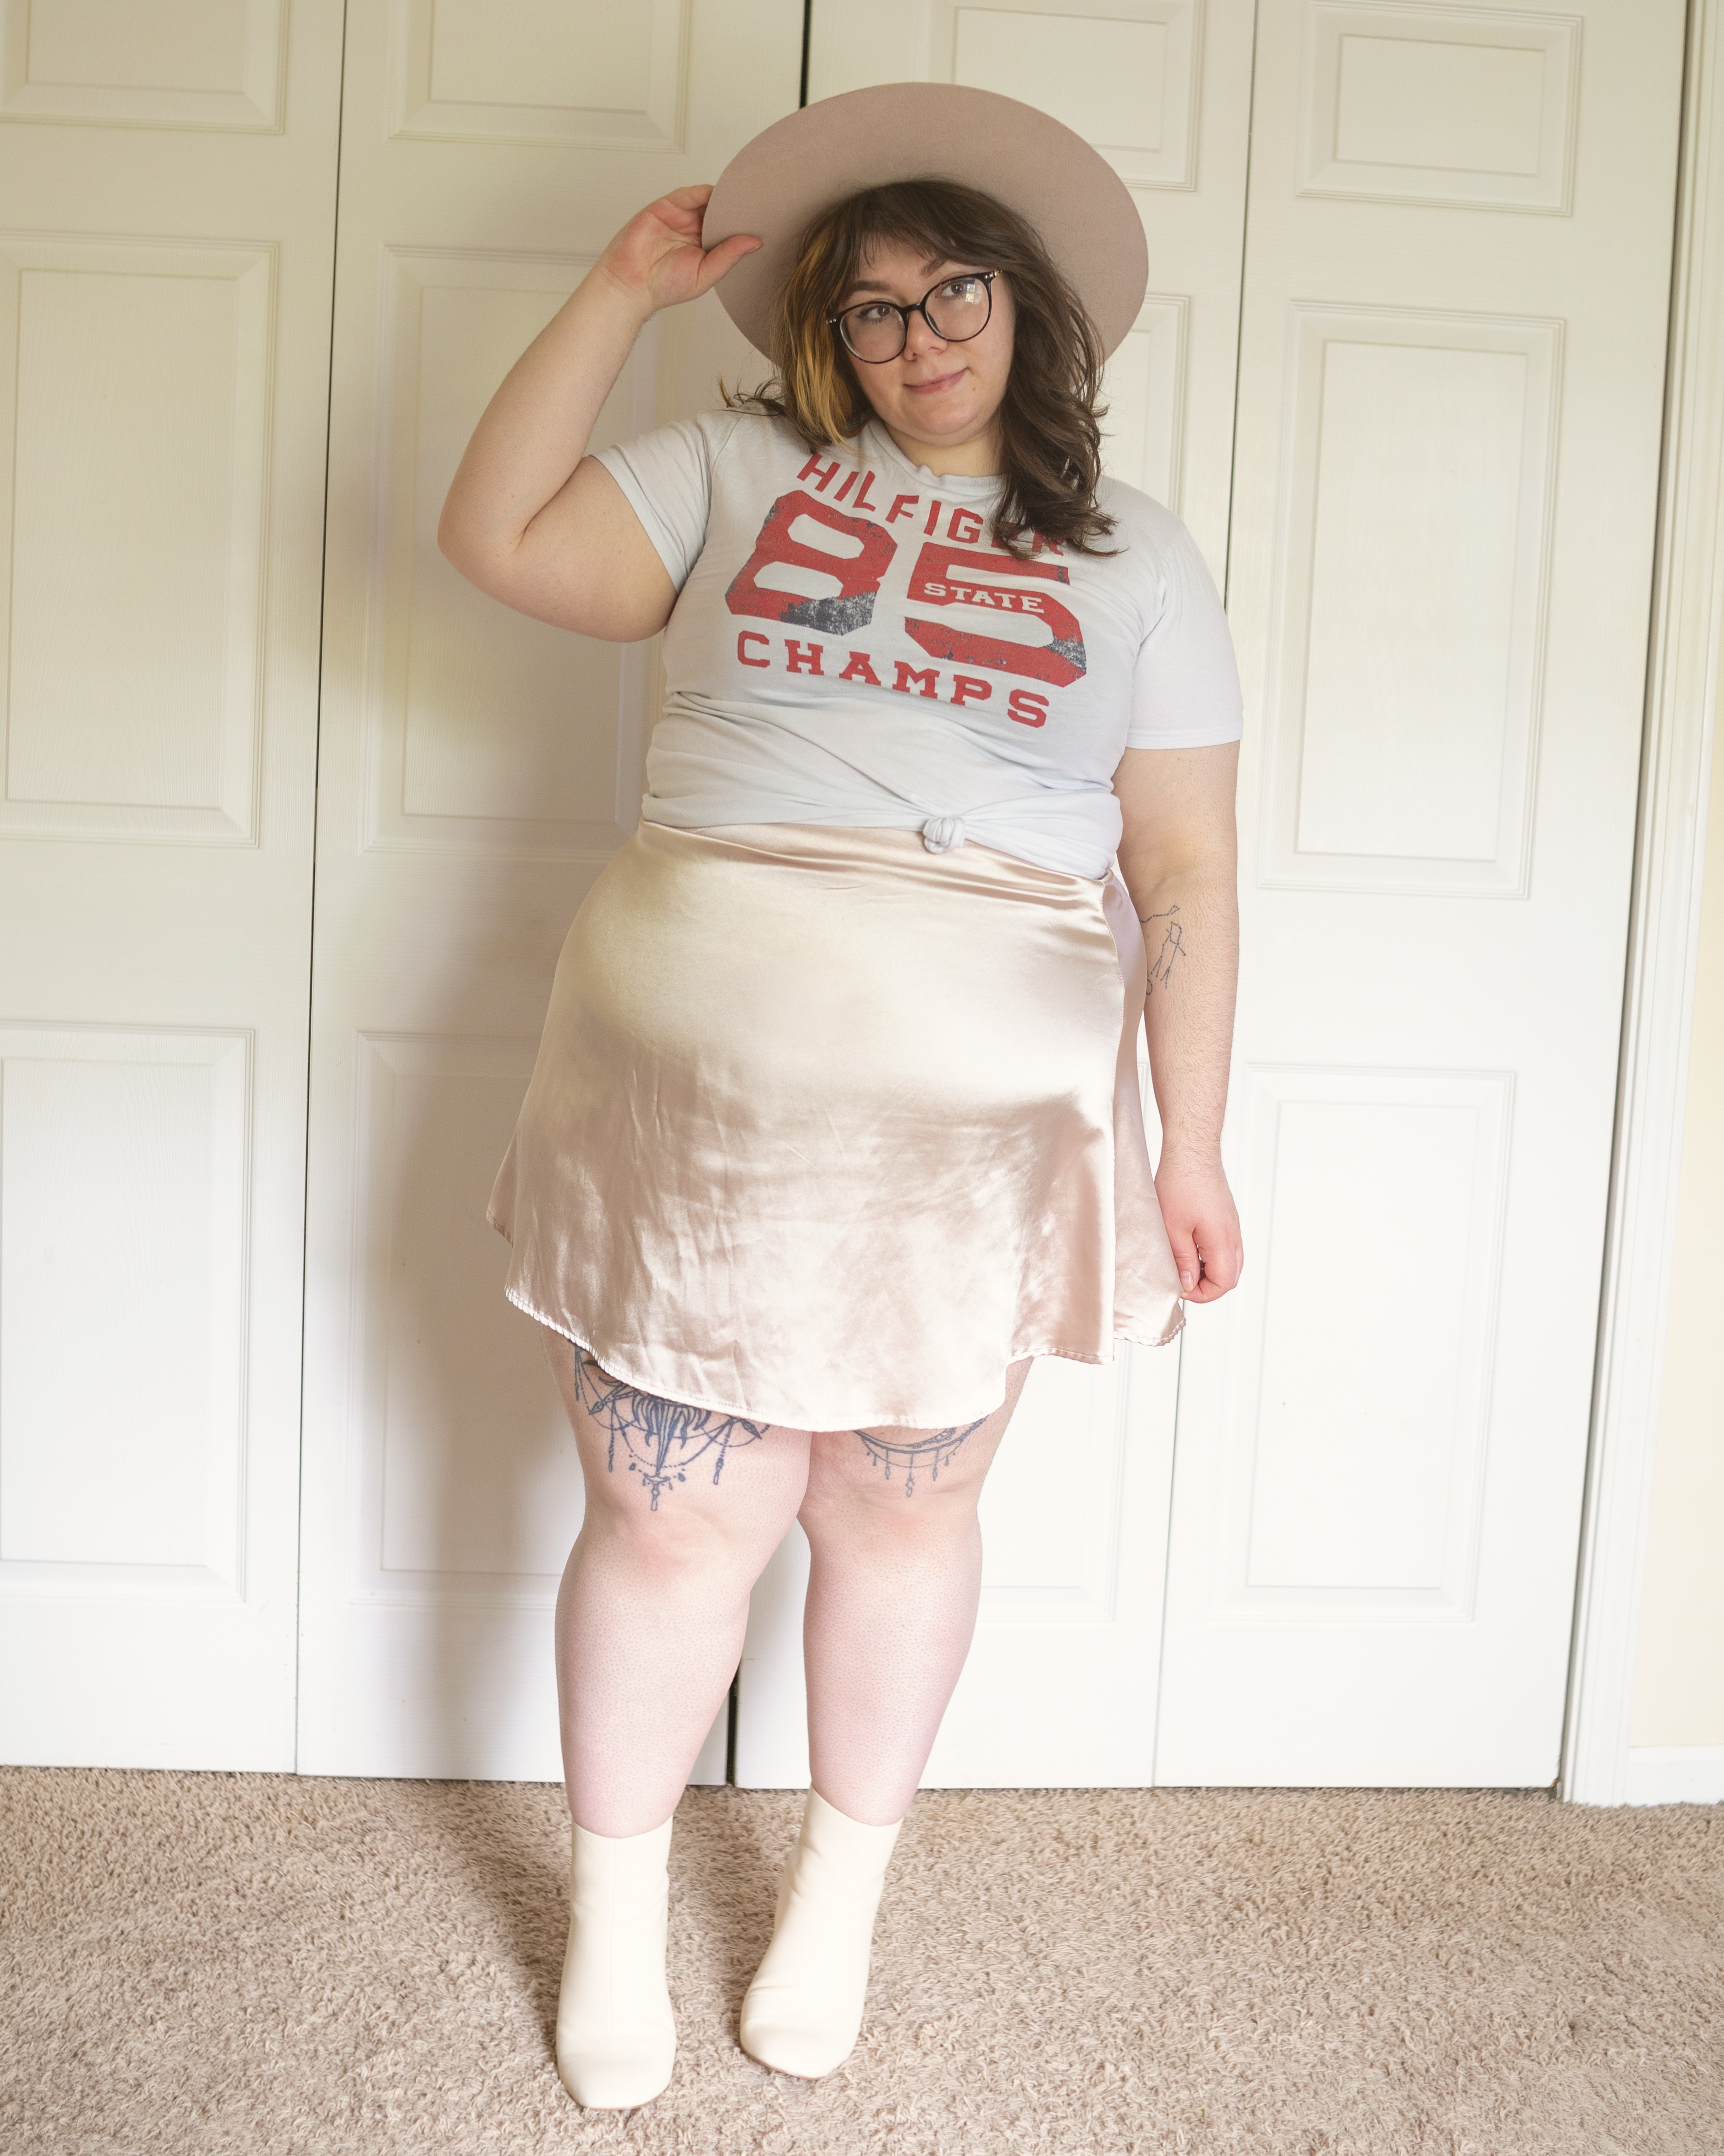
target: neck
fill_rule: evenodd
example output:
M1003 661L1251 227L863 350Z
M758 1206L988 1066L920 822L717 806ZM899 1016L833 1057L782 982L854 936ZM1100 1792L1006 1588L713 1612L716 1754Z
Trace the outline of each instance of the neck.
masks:
M886 426L886 430L903 454L915 465L925 467L937 475L997 476L1000 469L1000 444L997 426L991 423L973 437L958 443L942 444L922 441L895 428Z

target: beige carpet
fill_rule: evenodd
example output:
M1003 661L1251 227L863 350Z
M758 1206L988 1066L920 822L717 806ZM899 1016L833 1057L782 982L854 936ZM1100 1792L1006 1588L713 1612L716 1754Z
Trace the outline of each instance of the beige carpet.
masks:
M560 2092L547 2041L562 1941L566 1825L556 1788L13 1768L0 1770L0 2147L10 2156L202 2152L474 2151L816 2152L1060 2156L1717 2156L1724 2148L1724 1807L1591 1811L1521 1794L1257 1791L923 1793L905 1827L881 1912L868 2025L848 2065L812 2087L758 2068L735 2045L737 2004L766 1936L773 1879L801 1800L779 1793L690 1792L680 1812L673 1870L672 1981L682 2044L670 2090L634 2114L582 2113Z

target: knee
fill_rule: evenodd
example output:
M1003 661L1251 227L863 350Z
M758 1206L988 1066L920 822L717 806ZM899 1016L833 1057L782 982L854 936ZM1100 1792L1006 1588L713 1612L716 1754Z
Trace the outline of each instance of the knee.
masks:
M731 1516L722 1510L676 1503L688 1494L674 1487L661 1492L656 1510L644 1492L632 1491L618 1502L590 1501L580 1537L594 1553L627 1564L633 1572L661 1575L666 1582L694 1577L710 1581L731 1579L752 1585L790 1521L788 1512L782 1521Z
M967 1539L976 1532L979 1489L960 1477L940 1478L897 1462L889 1467L866 1461L823 1474L813 1474L798 1518L813 1545L933 1548Z

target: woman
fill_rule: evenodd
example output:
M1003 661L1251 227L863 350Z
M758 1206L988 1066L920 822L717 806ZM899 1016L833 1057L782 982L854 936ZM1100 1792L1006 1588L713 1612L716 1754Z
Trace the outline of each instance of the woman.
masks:
M712 189L681 188L634 217L511 373L482 418L448 497L440 542L456 567L504 603L593 636L665 639L668 702L653 741L640 831L605 867L568 933L531 1086L491 1207L514 1246L509 1293L538 1319L582 1458L587 1507L557 1605L558 1677L573 1845L571 1934L557 2027L559 2072L583 2105L638 2105L668 2082L675 2042L664 1973L670 1817L739 1659L750 1589L794 1517L813 1553L805 1621L812 1789L740 2032L756 2059L810 2078L839 2065L856 2041L885 1865L970 1644L980 1589L979 1493L1035 1353L1108 1360L1116 1337L1159 1342L1239 1276L1238 1224L1219 1162L1235 952L1232 802L1239 697L1219 601L1178 520L1098 471L1099 362L1136 315L1145 283L1142 229L1126 191L1080 138L1011 100L937 85L903 85L825 101L767 131ZM770 390L590 458L588 431L649 316L733 278L721 296L778 367ZM1165 1140L1152 1183L1135 1084L1147 969L1148 1044ZM723 195L752 228L716 239Z

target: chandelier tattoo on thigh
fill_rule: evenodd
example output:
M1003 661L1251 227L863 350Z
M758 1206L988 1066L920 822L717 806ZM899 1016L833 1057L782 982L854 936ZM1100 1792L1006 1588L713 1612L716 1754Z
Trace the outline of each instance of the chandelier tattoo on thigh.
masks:
M1176 904L1165 911L1139 917L1146 928L1154 921L1165 923L1162 944L1148 969L1147 994L1152 994L1157 985L1165 988L1170 984L1176 961L1188 955L1179 917L1180 907Z
M688 1469L710 1452L714 1455L711 1482L717 1486L729 1450L758 1440L770 1425L664 1399L611 1378L591 1357L580 1353L576 1359L575 1381L577 1398L593 1424L608 1434L607 1471L614 1473L618 1440L625 1450L625 1471L638 1476L650 1494L650 1511L658 1511L660 1495L674 1484L686 1481Z
M952 1426L906 1440L889 1440L868 1430L858 1429L854 1433L861 1440L872 1463L882 1467L889 1482L895 1466L903 1468L905 1475L904 1492L907 1499L914 1494L917 1471L926 1462L930 1482L936 1482L941 1467L949 1465L965 1440L983 1424L985 1417L967 1425Z

